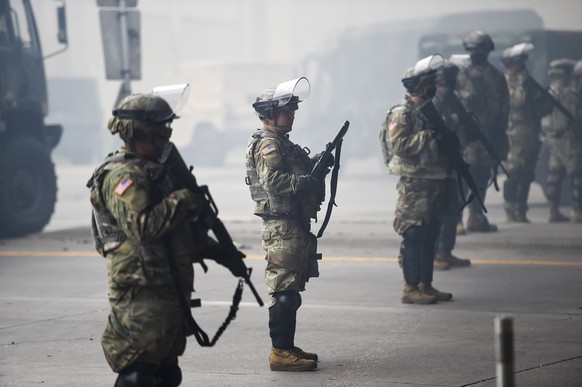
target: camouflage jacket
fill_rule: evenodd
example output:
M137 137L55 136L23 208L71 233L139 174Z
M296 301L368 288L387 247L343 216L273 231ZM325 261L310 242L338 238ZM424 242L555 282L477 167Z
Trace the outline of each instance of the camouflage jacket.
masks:
M528 85L527 80L529 76L527 68L514 74L506 75L509 90L510 112L509 119L508 134L513 136L538 137L541 129L541 118L551 113L553 107L550 101L544 97L542 93Z
M183 290L189 294L193 287L193 266L198 246L207 236L200 236L194 240L189 218L199 210L199 203L189 190L179 189L178 185L169 175L165 175L157 184L153 180L161 166L154 162L141 158L123 148L114 154L105 159L104 163L96 169L91 180L91 203L93 208L92 229L97 249L107 260L110 299L115 297L126 288L134 286L173 286L167 259L168 249L173 255L179 271Z
M484 65L478 67L471 64L461 69L458 76L455 91L465 108L476 115L480 123L482 131L492 145L497 151L501 159L505 159L509 148L507 132L509 109L509 93L505 75L488 62ZM465 161L471 165L492 166L496 164L495 160L491 158L486 150L479 141L472 141L465 146L464 153Z
M304 149L290 141L287 135L282 136L263 129L258 129L251 137L248 144L246 157L247 183L250 187L251 197L256 203L254 214L263 218L287 216L306 218L315 218L316 214L319 209L318 193L309 187L310 172L314 164Z
M394 155L389 164L389 171L394 174L407 177L433 179L445 179L450 170L449 163L439 150L438 145L430 128L430 123L425 121L415 107L410 97L406 96L403 101L389 110L386 119L386 126L391 147Z
M561 113L558 109L554 108L552 114L544 119L544 131L547 136L551 138L559 137L568 131L575 131L571 124L565 115ZM576 117L577 103L577 97L575 91L572 87L566 86L553 82L550 86L550 91L555 98L571 113Z

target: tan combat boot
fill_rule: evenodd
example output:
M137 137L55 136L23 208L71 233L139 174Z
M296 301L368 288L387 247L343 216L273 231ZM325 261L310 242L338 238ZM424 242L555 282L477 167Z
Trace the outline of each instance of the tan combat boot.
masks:
M516 222L521 223L531 223L531 221L527 218L526 214L528 209L527 204L520 204L516 205L515 210Z
M460 220L459 221L457 224L456 231L457 235L466 235L467 232L463 224L463 222L464 221Z
M444 251L440 250L439 250L436 255L433 264L434 270L441 271L450 269L450 265L446 258L446 254L447 255Z
M517 222L516 213L516 207L514 203L508 202L506 201L504 204L504 208L506 213L507 219L506 217L506 222L509 223Z
M460 267L467 267L471 265L471 261L468 259L459 258L451 253L447 253L443 251L439 251L436 256L435 261L443 262L449 265L447 268ZM435 270L437 270L436 263L434 266Z
M450 301L453 297L452 293L444 292L442 292L436 289L430 284L428 284L420 283L419 288L422 293L426 295L435 297L437 301Z
M437 302L436 296L432 295L425 294L421 292L418 286L413 286L405 284L401 301L407 304L433 304Z
M570 219L566 216L561 213L558 206L553 204L550 204L549 209L549 216L548 220L550 224L551 223L568 222Z
M469 216L466 225L466 230L469 232L496 232L498 229L496 225L488 222L488 221L484 216L481 220L474 211L470 209L469 212Z
M291 350L298 356L304 359L318 361L318 356L316 353L306 352L301 349L301 348L294 346Z
M573 209L571 214L570 221L573 223L582 223L582 209Z
M282 349L273 347L269 357L270 369L273 371L307 371L317 369L317 361L303 358L297 355L293 348L289 349Z

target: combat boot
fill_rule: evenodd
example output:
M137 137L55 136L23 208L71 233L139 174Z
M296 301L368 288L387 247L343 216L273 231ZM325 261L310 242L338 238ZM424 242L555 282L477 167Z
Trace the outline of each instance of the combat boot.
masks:
M496 232L498 229L496 225L490 223L485 216L479 217L474 211L470 210L469 215L466 226L466 230L469 232Z
M516 207L514 203L506 202L504 204L504 208L506 213L507 219L506 217L506 222L509 223L517 222L516 211Z
M468 259L459 258L454 255L450 252L439 251L436 256L435 261L443 262L448 264L447 268L458 267L467 267L471 265L471 261ZM437 269L435 263L434 268Z
M526 214L527 212L527 204L519 204L515 206L515 221L518 223L531 223Z
M299 356L294 350L294 348L288 349L274 348L273 346L269 357L270 369L273 371L309 371L317 368L317 362L314 360L306 359Z
M437 301L450 301L453 297L452 293L444 292L442 292L436 289L430 284L428 284L420 283L419 288L422 293L422 294L430 296L435 297Z
M466 233L467 233L462 220L458 220L460 221L457 223L456 231L457 235L466 235Z
M568 222L570 219L566 216L561 213L558 206L553 204L550 204L549 209L549 216L548 221L549 223L553 223Z
M292 349L293 352L298 356L304 359L318 361L318 356L316 353L306 352L301 349L301 348L294 346Z
M441 271L447 270L451 267L450 266L449 262L445 259L446 253L443 251L439 250L436 255L434 260L433 265L434 270Z
M405 284L401 301L406 304L433 304L437 302L437 298L433 295L429 295L421 292L418 286L413 286Z
M570 221L573 223L582 223L582 209L573 209L571 214Z

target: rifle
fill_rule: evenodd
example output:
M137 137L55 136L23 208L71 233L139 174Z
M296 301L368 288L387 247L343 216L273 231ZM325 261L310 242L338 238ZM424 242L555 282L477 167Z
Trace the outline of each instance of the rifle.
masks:
M568 121L575 129L578 133L582 134L582 125L572 114L555 96L550 93L548 89L544 88L529 74L526 80L526 84L530 86L542 94L543 97L551 102L556 109L566 117Z
M451 88L448 88L443 95L444 102L458 115L460 124L467 130L471 138L477 138L489 154L496 162L497 164L509 178L509 174L503 165L500 158L487 138L482 131L478 122L474 114L468 112Z
M464 202L463 207L470 203L476 197L486 214L487 210L482 199L479 194L479 190L466 164L460 151L460 143L456 134L447 127L442 117L438 112L431 100L429 100L419 107L419 110L432 125L431 129L436 135L436 140L440 149L445 155L449 161L452 167L457 173L459 182L464 181L472 192L466 200L461 190L461 196Z
M350 124L349 121L345 121L345 122L336 135L332 142L327 144L325 150L322 155L315 164L310 174L314 177L320 180L323 178L325 169L329 166L328 161L333 151L336 150L334 161L334 165L330 185L330 197L324 220L320 229L317 235L317 239L321 237L330 219L333 206L338 206L335 202L335 198L337 190L338 173L340 165L339 163L341 155L341 147L343 142L343 138L347 132Z
M216 237L222 251L227 259L241 259L245 257L235 246L231 237L223 223L218 217L218 209L206 185L198 185L194 176L191 172L191 168L188 168L185 163L174 144L170 142L164 147L160 161L163 168L168 169L172 175L188 189L202 197L204 199L202 204L201 217L198 221L207 231L211 230ZM250 279L252 268L247 270L247 274L243 277L244 281L249 287L255 298L261 308L264 304Z

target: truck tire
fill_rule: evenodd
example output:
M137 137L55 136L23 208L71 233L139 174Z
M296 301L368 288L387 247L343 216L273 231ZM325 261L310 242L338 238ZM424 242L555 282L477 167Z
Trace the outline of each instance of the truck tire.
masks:
M55 206L57 189L55 171L50 155L50 151L40 142L36 139L31 137L16 137L7 147L3 157L0 161L0 237L13 237L22 236L26 234L41 231L51 218Z

